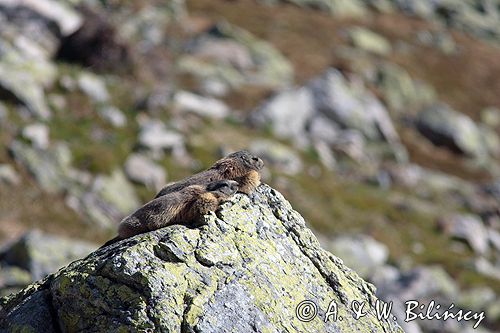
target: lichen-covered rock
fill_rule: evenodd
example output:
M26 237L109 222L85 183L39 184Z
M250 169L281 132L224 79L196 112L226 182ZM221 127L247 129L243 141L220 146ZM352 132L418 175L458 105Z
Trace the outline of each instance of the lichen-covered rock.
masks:
M278 192L263 184L252 196L237 195L216 213L206 216L204 225L193 229L179 224L124 240L99 250L16 294L0 300L0 328L15 331L51 332L55 330L77 332L102 331L213 332L403 332L393 321L378 321L374 315L368 315L356 320L350 307L352 301L368 302L365 308L373 314L374 288L330 253L321 249L317 240L306 226L303 219ZM317 303L318 316L308 322L300 321L295 314L297 306L303 299ZM342 320L324 320L331 301L336 303Z

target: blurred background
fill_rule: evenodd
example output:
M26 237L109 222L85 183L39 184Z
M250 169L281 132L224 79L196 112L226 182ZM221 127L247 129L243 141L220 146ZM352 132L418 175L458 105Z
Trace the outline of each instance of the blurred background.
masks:
M246 148L266 160L263 181L278 189L305 218L326 249L343 259L347 265L377 286L380 298L394 301L394 312L404 318L404 301L415 299L424 303L434 299L447 309L449 304L486 313L486 319L475 332L499 332L500 323L500 0L170 0L0 0L0 293L4 296L86 254L114 236L118 221L152 198L163 185L204 169L229 152ZM473 325L449 321L417 321L402 324L407 332L469 332Z

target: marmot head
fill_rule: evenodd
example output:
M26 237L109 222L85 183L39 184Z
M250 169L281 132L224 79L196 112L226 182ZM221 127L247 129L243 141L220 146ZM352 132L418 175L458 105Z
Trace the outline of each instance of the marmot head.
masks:
M207 191L212 193L213 194L218 198L227 198L233 195L237 192L239 187L237 182L236 181L228 180L221 180L219 181L215 181L208 184L206 188Z
M225 173L228 178L240 177L243 176L252 170L258 171L262 169L265 163L258 157L245 150L241 150L230 154L215 163L212 168L217 169Z

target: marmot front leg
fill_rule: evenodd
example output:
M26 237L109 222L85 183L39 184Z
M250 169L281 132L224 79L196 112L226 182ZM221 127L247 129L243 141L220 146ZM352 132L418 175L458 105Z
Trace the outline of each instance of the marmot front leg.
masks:
M235 179L238 183L239 184L239 188L238 192L240 192L249 195L260 185L260 173L254 170L252 170L243 176Z

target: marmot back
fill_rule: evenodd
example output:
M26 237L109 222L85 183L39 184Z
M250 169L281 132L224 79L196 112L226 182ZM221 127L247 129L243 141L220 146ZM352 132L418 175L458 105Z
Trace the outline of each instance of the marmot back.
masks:
M227 179L237 181L239 188L239 192L250 194L260 183L260 175L259 171L263 168L264 164L262 160L258 157L253 155L246 150L242 150L228 155L214 163L210 168L206 170L174 183L166 186L155 196L155 199L170 193L182 190L184 188L191 185L205 185L214 181Z
M155 199L147 203L136 211L122 220L118 228L118 240L127 238L142 233L158 229L170 225L181 223L191 223L198 222L202 216L211 211L215 211L221 203L229 198L237 192L238 188L238 182L230 180L221 180L212 182L207 185L192 185Z

